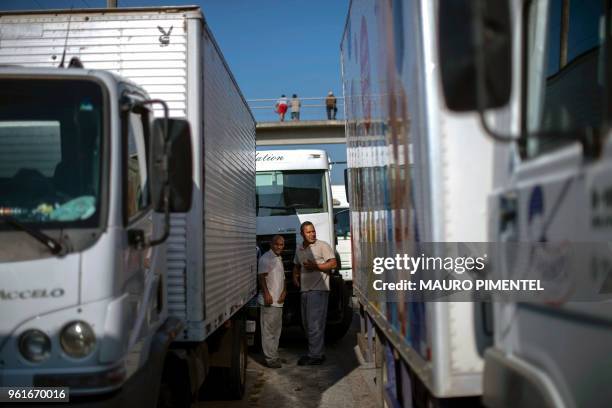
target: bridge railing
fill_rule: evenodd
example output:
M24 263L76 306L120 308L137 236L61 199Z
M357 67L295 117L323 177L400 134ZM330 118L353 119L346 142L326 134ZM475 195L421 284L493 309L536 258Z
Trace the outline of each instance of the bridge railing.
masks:
M298 97L301 102L300 113L300 121L327 120L327 116L325 100L326 97ZM257 122L268 122L279 121L279 114L275 112L275 104L279 98L267 98L263 99L248 99L247 101ZM344 120L344 98L340 96L335 96L337 109L336 120ZM290 103L285 117L285 121L291 121L291 109ZM290 97L286 98L290 101Z

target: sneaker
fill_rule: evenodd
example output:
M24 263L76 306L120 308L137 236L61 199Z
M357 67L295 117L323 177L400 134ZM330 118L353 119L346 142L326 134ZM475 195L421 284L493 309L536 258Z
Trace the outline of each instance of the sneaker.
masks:
M309 358L308 365L321 365L325 360L325 356L321 356L323 357L313 358Z
M278 360L273 360L266 362L266 366L270 368L281 368L282 366L281 362Z
M297 364L301 366L308 365L321 365L325 360L325 356L315 358L307 356L303 356L299 359Z

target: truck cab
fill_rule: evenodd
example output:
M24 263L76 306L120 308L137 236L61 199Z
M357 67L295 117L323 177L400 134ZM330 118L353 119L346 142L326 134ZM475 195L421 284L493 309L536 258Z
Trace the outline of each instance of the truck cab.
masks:
M510 0L496 3L495 7L474 8L475 2L439 2L441 15L440 26L447 28L452 37L440 37L440 49L450 60L461 55L463 64L447 65L447 73L442 72L447 104L454 110L478 112L482 137L495 140L495 159L490 171L494 177L494 188L489 197L488 239L499 248L490 277L500 279L539 278L544 290L537 296L515 298L494 294L491 305L493 345L484 352L483 404L488 407L556 407L611 406L612 396L607 380L612 374L612 359L608 349L612 338L612 310L609 299L610 241L610 180L612 160L610 138L611 30L610 3L596 0L576 2ZM457 33L459 26L464 27L467 37Z
M285 248L282 255L286 276L288 294L283 311L283 325L299 325L301 321L299 289L293 286L291 275L296 246L302 244L303 240L300 234L300 224L305 221L312 222L317 232L317 238L334 246L336 239L334 229L333 203L330 179L330 167L327 153L322 150L273 150L256 152L256 168L257 244L262 253L268 250L273 236L279 234L285 238ZM330 285L330 294L326 335L331 339L341 338L348 328L352 314L350 307L350 290L337 271L332 274Z
M182 120L154 119L147 92L133 83L106 71L79 69L2 67L0 73L0 269L0 386L68 386L72 396L108 393L134 382L161 361L152 357L160 340L156 333L169 335L166 293L164 289L165 248L164 241L170 222L159 212L185 211L177 206L181 194L160 187L169 180L167 170L159 169L155 162L165 161L171 170L176 161L169 156L176 146L169 142L167 129ZM186 160L182 174L191 175L191 160ZM190 205L191 188L189 184L183 197Z

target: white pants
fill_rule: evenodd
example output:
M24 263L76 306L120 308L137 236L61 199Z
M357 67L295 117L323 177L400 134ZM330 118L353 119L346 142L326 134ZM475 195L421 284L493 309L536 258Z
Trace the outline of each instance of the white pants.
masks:
M260 306L260 316L261 336L262 348L266 362L270 363L271 362L278 359L278 345L282 327L283 307L265 306Z

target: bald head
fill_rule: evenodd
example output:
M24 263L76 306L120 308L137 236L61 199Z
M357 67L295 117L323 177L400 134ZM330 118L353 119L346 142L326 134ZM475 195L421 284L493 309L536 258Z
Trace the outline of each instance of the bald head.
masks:
M271 250L278 256L280 256L284 248L284 238L280 235L276 235L272 238L271 245Z

